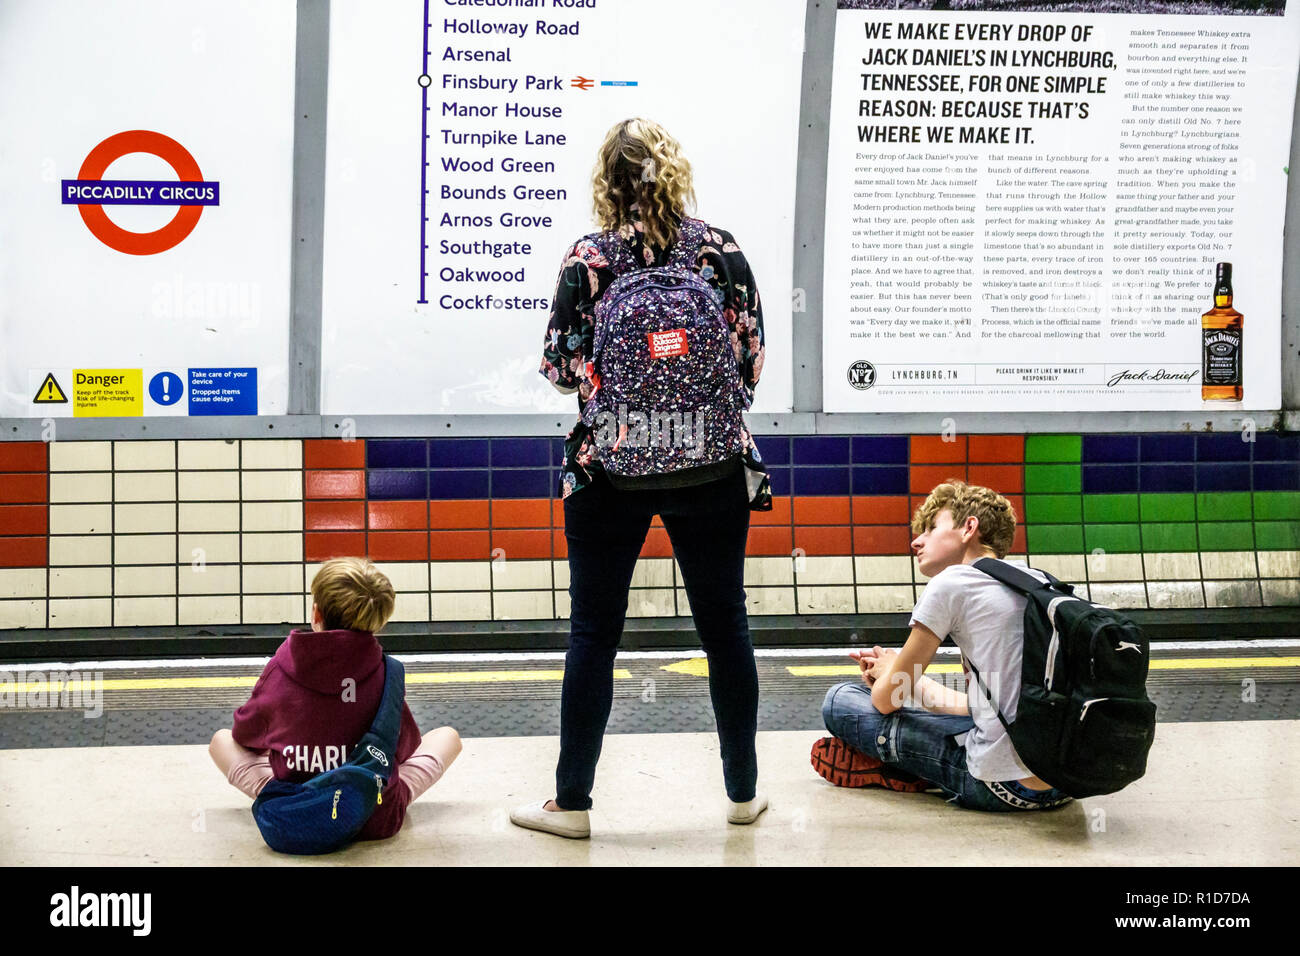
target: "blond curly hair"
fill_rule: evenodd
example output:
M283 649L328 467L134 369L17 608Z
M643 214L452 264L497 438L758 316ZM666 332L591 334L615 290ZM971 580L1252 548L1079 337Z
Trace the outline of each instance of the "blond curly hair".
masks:
M914 514L911 523L912 534L919 535L933 527L937 514L946 509L952 514L954 526L960 525L970 516L979 518L979 542L993 551L998 558L1004 558L1012 547L1017 518L1010 503L1005 497L986 487L968 484L958 479L952 478L934 488Z
M666 250L677 240L679 221L684 217L688 203L695 205L691 167L682 152L680 144L655 121L632 117L617 124L609 130L600 148L592 179L594 215L598 225L603 231L624 230L638 219L642 222L645 241L651 246Z
M314 577L311 586L313 600L323 619L324 630L344 629L376 633L383 627L393 612L395 604L395 591L388 577L366 558L345 557L327 560Z

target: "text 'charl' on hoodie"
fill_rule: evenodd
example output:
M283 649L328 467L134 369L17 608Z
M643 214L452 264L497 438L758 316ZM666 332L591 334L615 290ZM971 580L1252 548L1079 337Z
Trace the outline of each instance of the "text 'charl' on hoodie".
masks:
M294 629L272 657L255 685L249 700L235 711L231 734L236 742L250 750L267 751L275 779L301 783L322 772L338 767L347 759L356 743L369 731L381 701L385 680L382 647L371 632L344 630L315 631ZM410 798L409 790L395 773L390 777L381 802L358 837L363 840L388 838L400 830ZM420 733L409 707L404 702L397 751L398 765L407 760L420 744Z

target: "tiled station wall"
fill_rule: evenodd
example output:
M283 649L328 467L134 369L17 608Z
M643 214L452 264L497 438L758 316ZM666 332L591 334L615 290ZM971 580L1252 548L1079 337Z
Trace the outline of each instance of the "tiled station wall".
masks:
M306 622L310 609L309 586L319 562L337 555L366 554L387 572L398 591L397 621L479 621L568 617L563 507L554 497L562 440L510 437L462 439L78 441L0 443L0 629ZM1300 605L1300 434L1160 434L959 436L950 442L934 435L758 436L777 496L773 512L752 514L746 577L751 614L867 613L910 609L924 582L909 554L908 516L930 488L950 476L990 486L1009 496L1021 520L1013 555L1082 586L1090 599L1119 607ZM665 531L655 519L629 601L629 616L685 615L690 612Z

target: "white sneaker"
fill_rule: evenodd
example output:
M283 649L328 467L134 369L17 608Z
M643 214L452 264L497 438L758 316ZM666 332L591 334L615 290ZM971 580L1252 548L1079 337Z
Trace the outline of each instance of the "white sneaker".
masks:
M728 800L729 807L727 816L728 822L735 824L751 824L768 808L768 798L765 793L757 792L753 800L742 803L738 803Z
M523 828L542 831L569 838L580 839L590 837L589 812L585 810L581 811L548 811L544 809L548 799L538 802L522 806L512 810L509 817L512 823Z

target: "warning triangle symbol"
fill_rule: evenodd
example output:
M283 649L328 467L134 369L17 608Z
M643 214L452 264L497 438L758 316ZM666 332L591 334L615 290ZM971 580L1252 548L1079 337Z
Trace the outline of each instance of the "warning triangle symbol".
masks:
M68 399L51 372L47 374L32 401L36 403L67 403Z

